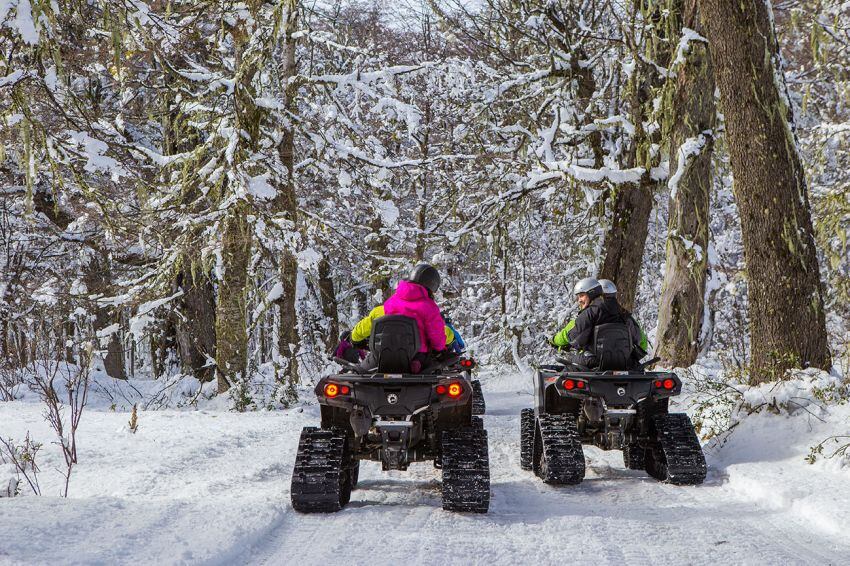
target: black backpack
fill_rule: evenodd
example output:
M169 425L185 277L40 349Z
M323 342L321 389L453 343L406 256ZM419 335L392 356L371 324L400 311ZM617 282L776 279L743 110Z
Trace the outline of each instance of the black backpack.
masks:
M624 323L608 323L597 325L594 329L594 350L599 362L599 369L604 371L611 370L628 370L632 363L633 342L629 326Z
M370 340L370 350L377 366L377 371L383 373L411 373L411 363L420 350L421 340L417 323L415 319L401 315L386 315L376 319L373 324Z

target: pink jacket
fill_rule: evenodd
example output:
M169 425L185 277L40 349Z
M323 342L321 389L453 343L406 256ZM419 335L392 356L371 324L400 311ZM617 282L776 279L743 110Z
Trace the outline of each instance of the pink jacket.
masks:
M422 285L401 279L398 284L396 291L384 304L385 315L402 315L414 318L417 322L421 339L420 352L443 351L446 347L445 323L441 316L439 308Z

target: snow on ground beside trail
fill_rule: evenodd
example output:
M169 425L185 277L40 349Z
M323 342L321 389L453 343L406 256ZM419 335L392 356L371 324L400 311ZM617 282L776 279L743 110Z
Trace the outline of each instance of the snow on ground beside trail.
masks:
M726 442L707 445L709 475L703 487L679 487L657 483L642 472L623 469L621 453L587 448L588 473L580 487L547 486L518 466L519 409L531 405L531 380L512 371L481 374L488 411L484 422L489 432L492 482L492 508L487 515L451 514L440 509L439 472L428 463L415 464L406 472L383 473L377 463L362 463L360 484L347 508L333 515L299 515L289 505L290 474L301 426L319 423L318 408L307 393L305 406L282 411L233 413L211 403L201 410L139 411L137 434L128 432L129 411L110 411L111 401L95 399L83 417L78 435L80 464L74 470L68 499L59 498L61 457L37 403L30 398L0 405L0 435L21 440L27 431L45 445L40 455L42 498L29 495L0 500L0 564L130 564L217 564L256 563L279 564L391 563L504 564L529 563L703 564L714 563L850 564L850 469L825 460L811 466L804 461L810 446L831 434L847 434L850 406L837 406L817 418L805 410L791 417L760 413L744 420Z

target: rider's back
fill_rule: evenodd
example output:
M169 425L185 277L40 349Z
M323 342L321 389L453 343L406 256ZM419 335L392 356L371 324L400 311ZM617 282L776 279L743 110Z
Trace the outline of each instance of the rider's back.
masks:
M425 287L407 280L400 280L395 292L384 304L384 311L386 315L404 315L416 320L421 338L420 352L441 351L446 348L446 338L445 325L438 306L429 295Z

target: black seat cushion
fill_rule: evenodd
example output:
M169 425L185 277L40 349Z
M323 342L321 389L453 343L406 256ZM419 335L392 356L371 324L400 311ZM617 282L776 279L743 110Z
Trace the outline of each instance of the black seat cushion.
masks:
M370 340L370 348L379 372L386 373L411 373L411 365L421 346L421 339L416 319L401 315L386 315L376 319L373 324Z

